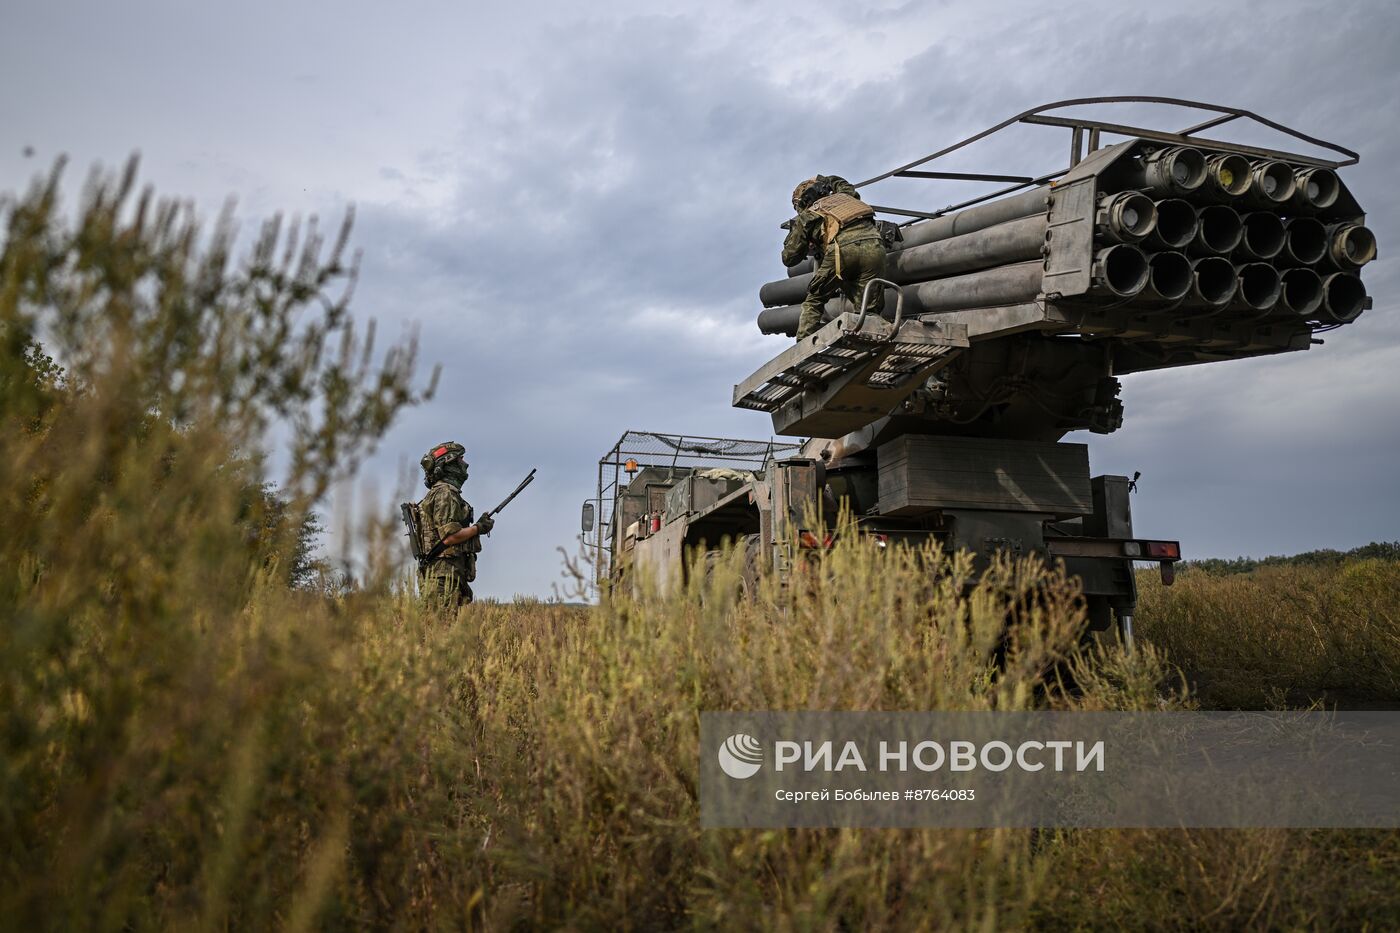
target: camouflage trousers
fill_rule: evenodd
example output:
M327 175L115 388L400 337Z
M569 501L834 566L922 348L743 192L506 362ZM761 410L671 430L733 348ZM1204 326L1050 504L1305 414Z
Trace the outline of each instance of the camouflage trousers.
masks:
M819 329L825 321L824 306L831 298L842 295L850 305L850 310L858 312L865 287L872 279L884 277L886 263L886 253L883 243L873 229L870 234L840 235L828 249L812 275L803 304L796 337L799 341ZM870 313L881 314L884 305L884 288L877 286L871 289L868 306ZM840 275L836 274L839 250Z
M473 594L467 579L465 561L460 559L439 559L431 562L420 572L420 591L423 597L437 607L445 610L454 611L462 605L472 603Z

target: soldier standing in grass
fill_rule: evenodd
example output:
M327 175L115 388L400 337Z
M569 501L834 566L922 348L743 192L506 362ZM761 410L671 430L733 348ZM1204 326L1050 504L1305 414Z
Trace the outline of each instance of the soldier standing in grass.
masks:
M427 555L420 567L423 593L439 601L444 608L454 610L473 599L470 583L475 580L477 554L481 549L481 536L490 533L494 524L489 514L473 524L473 507L463 499L460 491L468 476L468 464L464 461L465 448L456 442L446 442L434 446L421 460L427 494L418 504L421 526L422 545Z
M788 229L781 260L790 267L810 255L817 261L803 304L796 337L800 340L814 332L824 323L823 309L827 301L839 293L858 310L866 284L884 275L886 260L885 247L875 222L873 208L861 201L854 186L840 176L817 176L796 185L791 200L798 215L784 226ZM878 315L884 304L883 287L875 287L870 295L868 309Z

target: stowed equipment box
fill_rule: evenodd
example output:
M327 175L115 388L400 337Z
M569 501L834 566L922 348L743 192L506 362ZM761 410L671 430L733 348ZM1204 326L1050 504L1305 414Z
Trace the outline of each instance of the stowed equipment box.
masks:
M1094 513L1086 444L1016 441L924 435L903 435L878 447L879 512L884 515L915 515L937 509L970 509L1033 512L1065 518Z

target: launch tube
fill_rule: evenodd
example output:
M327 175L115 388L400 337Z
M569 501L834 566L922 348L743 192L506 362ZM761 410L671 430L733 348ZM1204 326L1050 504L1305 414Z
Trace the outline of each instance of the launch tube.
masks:
M1237 280L1234 266L1227 260L1218 256L1211 256L1195 260L1193 264L1193 275L1192 290L1186 301L1187 305L1219 309L1228 304L1234 296L1237 286Z
M982 230L901 250L890 255L888 269L894 281L908 282L1039 258L1045 243L1046 215L1031 215Z
M1050 191L1049 186L1041 186L1025 192L965 209L956 213L918 223L902 228L904 249L988 228L1007 221L1046 212Z
M758 326L762 334L784 334L790 337L796 335L802 308L799 303L780 307L764 308L757 317ZM837 299L828 302L823 309L823 323L831 321L843 310L855 310L842 299ZM885 298L885 315L891 317L896 304L896 294L894 289L886 289ZM905 314L909 315L919 312L912 311L906 294Z
M1323 299L1320 316L1338 324L1348 323L1356 319L1364 310L1366 298L1366 290L1359 276L1349 273L1333 273L1322 280Z
M1154 230L1145 242L1147 246L1158 249L1179 250L1184 249L1194 238L1198 225L1197 210L1189 202L1178 198L1168 198L1155 201L1157 222Z
M1293 268L1285 271L1282 276L1283 284L1280 307L1300 317L1306 318L1312 316L1322 304L1323 298L1322 280L1313 270L1304 268Z
M1341 223L1327 228L1328 248L1326 257L1333 266L1342 271L1354 271L1374 259L1377 254L1376 240L1372 231L1363 225L1351 223Z
M1228 254L1240 244L1243 236L1243 225L1239 214L1233 208L1222 205L1207 205L1199 210L1197 232L1188 250L1197 255L1217 255Z
M1139 192L1127 191L1105 197L1101 200L1096 213L1096 229L1103 238L1112 242L1127 244L1139 243L1151 234L1156 225L1156 208L1152 200Z
M1182 195L1195 193L1205 184L1207 175L1206 159L1199 150L1188 147L1173 147L1155 151L1143 161L1142 174L1142 184L1164 195Z
M759 293L760 302L766 307L776 307L803 301L812 276L809 272L808 274L767 283L762 286Z
M1279 301L1282 289L1282 281L1279 271L1267 263L1255 262L1237 267L1238 283L1234 306L1250 312L1266 312L1273 308Z
M1295 193L1291 205L1301 210L1320 211L1330 208L1338 199L1341 188L1339 178L1333 170L1322 167L1299 168L1295 173Z
M1283 250L1286 240L1286 231L1283 221L1277 214L1267 211L1256 211L1243 215L1243 237L1237 251L1239 256L1253 260L1271 260Z
M1139 293L1147 285L1150 275L1149 263L1145 254L1135 246L1124 244L1117 244L1100 251L1093 259L1093 279L1096 291L1120 298L1129 298Z
M1251 186L1251 167L1249 161L1240 155L1232 153L1213 154L1207 158L1207 191L1220 200L1232 200L1244 196Z
M1044 214L1025 217L982 230L889 253L885 278L902 283L914 282L1038 258L1045 243L1046 218ZM809 274L766 283L760 290L759 297L763 305L772 307L801 302L811 279Z
M1261 160L1254 163L1251 174L1253 183L1250 190L1249 199L1255 206L1268 209L1278 209L1292 200L1296 191L1296 183L1292 168L1283 162L1272 160Z
M1191 261L1181 252L1161 252L1151 255L1148 260L1149 276L1147 284L1134 301L1147 306L1161 306L1177 303L1191 291L1193 271Z
M1032 300L1040 293L1044 269L1041 261L1030 261L922 283L905 288L906 313L925 313L947 310L969 309L1019 303ZM908 311L911 297L916 311Z
M1286 265L1311 265L1322 260L1328 251L1329 243L1326 229L1320 221L1310 217L1298 217L1287 220L1285 248L1280 255L1279 262Z
M795 336L799 322L801 307L796 305L782 307L766 308L758 314L758 324L760 331L764 334L785 334L789 336Z
M1035 299L1040 293L1044 269L1041 260L1006 265L905 286L903 290L906 316L949 310L971 309L1018 303ZM800 305L769 308L760 313L758 322L761 332L795 334ZM839 308L843 301L830 302L824 313L828 321L835 315L830 306ZM1115 282L1122 282L1124 273L1118 271L1119 262L1113 264ZM894 295L887 291L886 308L893 307ZM1139 253L1134 247L1124 247Z
M784 306L765 308L757 315L757 324L762 334L784 334L795 337L802 308L801 304L792 304ZM824 323L833 320L843 311L857 311L841 297L827 302L822 310ZM884 315L887 319L892 319L897 300L897 291L886 287ZM911 316L920 312L911 305L906 287L905 316Z

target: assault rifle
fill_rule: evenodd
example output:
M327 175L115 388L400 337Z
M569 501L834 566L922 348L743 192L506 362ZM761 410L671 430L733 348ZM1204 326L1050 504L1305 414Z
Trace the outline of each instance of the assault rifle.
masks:
M483 513L482 518L492 518L503 509L522 491L533 481L537 468L533 468L529 473L515 489L515 490L493 509Z

